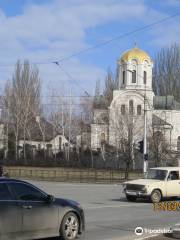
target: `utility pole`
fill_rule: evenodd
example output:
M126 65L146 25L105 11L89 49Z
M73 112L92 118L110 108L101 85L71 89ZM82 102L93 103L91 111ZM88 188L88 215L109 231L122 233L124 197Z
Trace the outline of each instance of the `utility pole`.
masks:
M144 91L145 89L144 98L144 129L143 144L143 169L144 175L147 171L148 167L148 161L147 146L147 103L146 88L146 83L145 81L145 86ZM133 73L131 70L127 70L128 72ZM137 75L142 78L144 78L140 75Z
M71 103L72 105L72 98L71 100L72 94L71 88L70 90L69 105L69 134L68 132L69 137L68 152L68 162L70 158L70 147L71 133L71 119L72 115L71 117L72 113L72 108Z
M81 143L80 146L81 148L81 152L82 150L82 145L83 147L82 141L83 137L82 139L82 127L83 123L82 112L81 113L81 123L80 128L81 134L80 132L81 136L81 141L80 139Z
M7 159L9 150L9 95L8 97L8 101L7 114L7 118L6 119L7 123L6 121L7 126L6 133L6 143L5 146L6 144L5 157L4 155L5 159Z
M61 104L62 110L61 122L62 128L62 134L64 137L64 112L63 99L62 100L62 106Z
M147 104L146 89L146 85L145 83L145 87L144 102L144 138L143 145L144 143L143 150L143 170L144 174L147 172L148 164L147 146Z
M135 165L134 152L134 130L133 132L134 128L134 116L132 116L132 122L131 129L132 127L131 132L132 136L131 137L131 156L133 167L133 171L135 169ZM134 109L133 110L134 112Z

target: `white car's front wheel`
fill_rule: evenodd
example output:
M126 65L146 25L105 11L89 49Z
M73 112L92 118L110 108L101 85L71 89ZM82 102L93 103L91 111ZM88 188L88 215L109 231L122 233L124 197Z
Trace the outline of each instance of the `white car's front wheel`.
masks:
M156 189L152 191L151 196L151 201L154 203L159 203L160 202L162 198L162 194L161 194L160 190Z

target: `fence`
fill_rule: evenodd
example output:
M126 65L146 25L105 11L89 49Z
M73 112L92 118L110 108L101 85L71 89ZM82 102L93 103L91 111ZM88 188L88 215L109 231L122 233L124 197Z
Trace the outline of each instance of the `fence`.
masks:
M99 182L106 183L121 182L126 179L125 178L125 173L124 171L112 170L102 170L88 169L66 168L50 168L30 167L5 167L3 171L7 172L10 177L17 178L29 179L40 180L56 181L83 182ZM143 176L142 172L129 172L129 179L135 179L140 178Z

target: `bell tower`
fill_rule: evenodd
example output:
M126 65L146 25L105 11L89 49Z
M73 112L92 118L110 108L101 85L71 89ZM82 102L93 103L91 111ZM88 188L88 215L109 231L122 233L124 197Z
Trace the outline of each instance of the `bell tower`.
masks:
M149 55L144 51L136 47L135 47L130 50L124 53L118 62L119 84L119 89L129 89L144 90L144 89L153 91L152 90L152 73L153 63Z

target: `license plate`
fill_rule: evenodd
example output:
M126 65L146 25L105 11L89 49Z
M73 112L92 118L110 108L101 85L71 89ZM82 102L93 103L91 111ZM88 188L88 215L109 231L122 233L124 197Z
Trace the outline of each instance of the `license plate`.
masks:
M135 192L128 192L127 191L128 195L136 196L138 194Z

